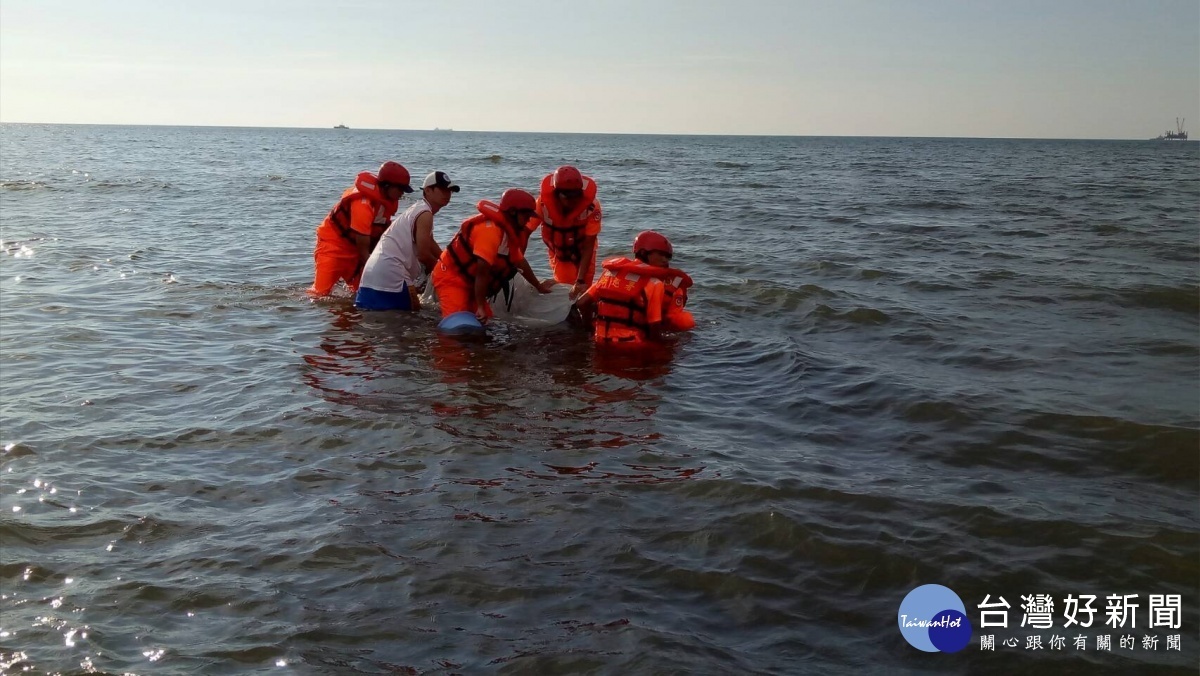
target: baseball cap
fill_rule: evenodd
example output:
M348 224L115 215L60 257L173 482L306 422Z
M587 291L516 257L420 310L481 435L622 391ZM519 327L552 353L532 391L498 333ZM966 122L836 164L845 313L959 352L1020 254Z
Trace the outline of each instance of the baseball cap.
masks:
M422 188L437 187L445 188L456 193L460 191L460 186L454 183L446 173L442 171L433 171L423 180Z

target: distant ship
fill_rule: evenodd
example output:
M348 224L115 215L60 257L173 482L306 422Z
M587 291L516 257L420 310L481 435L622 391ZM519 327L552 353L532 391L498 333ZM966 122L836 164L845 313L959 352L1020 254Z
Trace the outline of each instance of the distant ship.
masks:
M1182 128L1186 119L1176 118L1177 128L1174 132L1168 130L1161 135L1151 140L1166 141L1188 141L1188 133Z
M444 128L438 128L436 127L432 130L435 132L452 132L453 130L454 129Z
M333 128L338 129L349 129L346 125L342 124L338 124L333 127Z

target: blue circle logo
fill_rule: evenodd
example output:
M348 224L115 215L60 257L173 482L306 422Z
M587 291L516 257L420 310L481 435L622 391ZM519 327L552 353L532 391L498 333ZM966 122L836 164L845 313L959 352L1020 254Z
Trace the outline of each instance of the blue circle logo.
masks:
M916 588L909 592L901 603L898 615L898 622L901 633L910 645L925 652L940 652L953 653L962 650L971 640L972 628L963 603L956 593L943 585L927 584Z

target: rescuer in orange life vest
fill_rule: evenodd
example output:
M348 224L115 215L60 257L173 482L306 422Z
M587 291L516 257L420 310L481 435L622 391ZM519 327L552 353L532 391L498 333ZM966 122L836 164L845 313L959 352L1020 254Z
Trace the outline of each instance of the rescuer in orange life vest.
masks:
M347 189L317 229L317 241L314 253L315 279L307 294L317 297L328 296L339 280L344 280L352 292L357 290L360 274L375 245L387 229L404 193L411 193L410 175L407 169L397 162L387 161L381 165L377 174L359 172L353 187Z
M635 261L624 257L607 259L603 264L604 271L599 280L578 298L576 303L586 324L594 325L595 340L600 344L643 345L649 342L662 342L662 330L678 331L689 330L695 326L694 317L684 307L687 301L687 291L692 285L692 279L679 269L669 267L674 250L665 236L653 231L643 231L635 238L633 247Z
M595 278L597 238L602 226L602 213L600 203L596 198L597 188L593 178L582 175L577 168L565 164L543 178L535 216L529 221L528 228L530 233L541 227L555 281L572 285L569 297L574 299L591 285Z
M472 311L481 322L485 322L493 315L488 299L497 295L518 272L541 293L549 293L555 282L551 280L539 281L524 257L524 249L527 242L526 225L534 213L535 199L525 190L509 189L504 192L498 205L484 199L476 204L478 213L464 221L459 231L443 251L431 276L443 317L462 311Z

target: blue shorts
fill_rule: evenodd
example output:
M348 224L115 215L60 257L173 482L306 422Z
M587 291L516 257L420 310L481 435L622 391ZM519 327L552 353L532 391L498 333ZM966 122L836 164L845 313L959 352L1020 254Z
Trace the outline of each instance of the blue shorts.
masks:
M391 292L379 291L365 287L360 287L355 298L355 306L360 309L369 310L392 310L413 311L408 287L406 282L400 292Z

